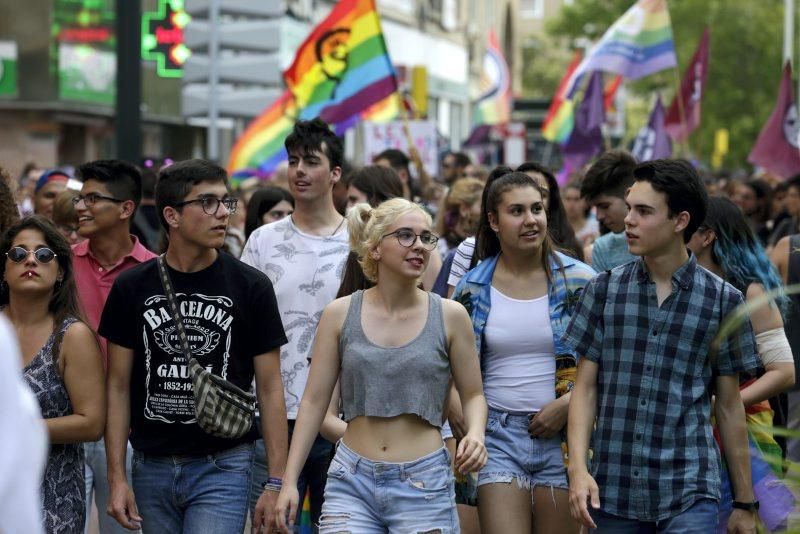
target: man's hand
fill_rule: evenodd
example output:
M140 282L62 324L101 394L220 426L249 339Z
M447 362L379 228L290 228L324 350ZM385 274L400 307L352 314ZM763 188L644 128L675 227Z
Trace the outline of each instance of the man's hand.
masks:
M734 509L728 520L727 529L728 534L756 534L756 512L754 512L738 509Z
M138 512L133 491L126 481L122 481L111 483L109 490L109 495L106 512L125 528L131 530L138 530L141 526L142 519Z
M278 493L274 491L267 491L263 491L256 504L252 525L252 530L253 534L257 534L260 532L270 532L275 524L275 507L278 497Z
M565 402L561 399L556 399L545 406L541 411L534 415L529 425L529 433L532 438L539 438L546 439L554 437L563 429L566 424L568 415L569 403Z
M461 407L460 402L450 402L450 409L448 415L448 420L455 439L459 441L467 434L467 428L464 419Z
M599 489L593 477L585 469L576 473L570 473L569 480L569 495L570 511L573 518L581 524L589 528L597 528L588 510L587 502L591 502L592 509L599 510L600 505L599 498Z

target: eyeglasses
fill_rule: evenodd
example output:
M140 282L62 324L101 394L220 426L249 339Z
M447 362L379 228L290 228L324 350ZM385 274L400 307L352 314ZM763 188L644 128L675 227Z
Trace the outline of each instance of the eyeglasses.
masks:
M227 210L232 214L236 213L238 203L238 199L234 197L225 197L222 199L212 196L203 196L196 199L186 201L173 205L176 207L181 207L193 203L200 203L204 212L209 215L216 215L219 208L220 204L224 204Z
M80 195L73 197L73 202L76 206L79 202L83 201L86 207L92 208L97 202L101 200L105 200L117 203L121 203L125 201L96 193L89 193L85 195Z
M393 232L383 235L381 239L394 235L401 246L408 248L412 247L415 243L418 236L423 247L424 248L430 251L434 249L438 243L439 237L429 232L424 232L421 234L417 234L407 228L402 228Z
M39 248L34 251L29 251L21 247L13 247L5 254L13 263L21 263L27 260L28 256L32 252L36 261L41 264L49 263L56 258L56 254L51 249L44 247Z

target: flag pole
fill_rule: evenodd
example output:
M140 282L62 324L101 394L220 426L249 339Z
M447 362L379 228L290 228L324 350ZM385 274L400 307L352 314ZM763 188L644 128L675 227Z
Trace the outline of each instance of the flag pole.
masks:
M678 104L679 115L681 124L684 131L687 131L687 123L680 83L680 78L677 65L672 69L676 92L676 97ZM688 133L681 142L680 145L685 157L689 157Z

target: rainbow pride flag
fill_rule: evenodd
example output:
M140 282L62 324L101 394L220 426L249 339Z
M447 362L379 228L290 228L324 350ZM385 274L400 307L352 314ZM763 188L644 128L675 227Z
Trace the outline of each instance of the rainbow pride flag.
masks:
M266 177L272 174L280 163L288 159L284 146L284 140L291 131L297 117L297 107L291 92L286 91L281 96L250 124L236 142L229 157L228 170L234 184L238 178L254 176Z
M334 8L327 18L318 25L300 47L292 64L284 73L284 79L300 110L299 119L310 119L318 116L327 123L334 124L349 120L366 108L382 100L397 90L397 80L387 50L374 0L341 0Z
M572 75L580 63L582 55L580 51L576 51L570 64L560 82L552 101L545 119L542 125L542 134L544 138L551 142L563 143L567 141L574 125L574 104L567 91L569 81Z
M490 30L487 47L484 57L481 75L479 83L481 92L475 103L475 108L473 116L473 125L493 125L506 123L510 121L512 103L511 84L509 69L500 47L498 39L493 30Z
M585 73L598 70L617 73L628 79L635 80L665 69L677 66L671 23L666 0L638 0L628 11L609 28L603 36L591 49L570 78L566 94L571 94L578 81Z

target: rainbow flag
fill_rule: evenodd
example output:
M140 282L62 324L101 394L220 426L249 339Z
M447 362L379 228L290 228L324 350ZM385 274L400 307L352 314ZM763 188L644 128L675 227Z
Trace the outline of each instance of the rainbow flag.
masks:
M369 106L382 100L397 90L397 82L394 69L390 60L381 29L380 19L373 0L341 0L334 8L327 18L318 25L300 47L292 64L284 73L284 79L300 110L299 118L307 120L318 116L331 125L349 120Z
M473 125L492 125L508 123L510 119L512 103L511 84L509 70L497 38L492 28L488 37L488 45L484 57L480 81L480 95L475 102L475 108L473 116Z
M238 139L233 147L229 158L228 171L234 183L239 179L252 176L267 177L272 174L280 163L288 159L284 146L284 140L291 131L296 120L297 114L297 107L291 92L286 91L280 97L249 125L245 131Z
M568 83L573 73L577 68L581 60L581 51L576 51L570 64L565 74L560 82L552 101L545 119L542 125L542 134L544 138L553 143L562 143L566 142L570 135L574 124L574 104L570 96L567 92Z
M592 48L570 78L566 94L571 94L579 79L587 72L598 70L617 73L628 79L634 80L668 68L677 66L671 23L666 0L638 0L628 11L609 28L600 40Z

